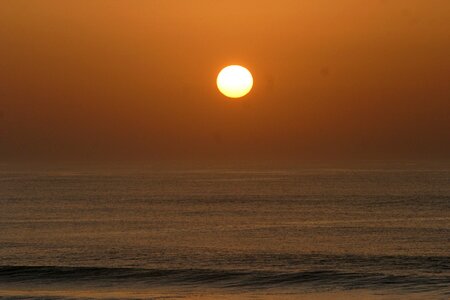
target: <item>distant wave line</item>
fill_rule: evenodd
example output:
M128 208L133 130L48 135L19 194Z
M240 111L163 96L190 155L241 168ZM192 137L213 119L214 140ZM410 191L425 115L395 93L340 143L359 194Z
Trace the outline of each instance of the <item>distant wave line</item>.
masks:
M335 289L397 289L412 292L427 292L438 291L449 292L450 275L441 275L435 274L427 276L407 275L398 275L378 273L368 273L346 272L334 270L324 270L293 272L283 272L231 270L195 269L150 269L126 268L76 267L46 266L1 266L0 271L0 283L49 284L57 284L72 283L92 285L161 286L169 285L196 286L205 286L219 288L252 289L261 289L281 287L300 288Z

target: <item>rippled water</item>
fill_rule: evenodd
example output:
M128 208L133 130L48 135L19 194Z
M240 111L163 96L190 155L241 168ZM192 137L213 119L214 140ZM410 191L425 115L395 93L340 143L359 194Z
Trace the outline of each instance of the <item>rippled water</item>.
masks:
M26 171L3 167L0 172L0 298L10 299L111 298L123 299L162 298L215 299L283 299L390 298L445 299L450 296L450 170L345 170L341 169L293 170L215 170L153 171L149 168L94 170L59 169Z

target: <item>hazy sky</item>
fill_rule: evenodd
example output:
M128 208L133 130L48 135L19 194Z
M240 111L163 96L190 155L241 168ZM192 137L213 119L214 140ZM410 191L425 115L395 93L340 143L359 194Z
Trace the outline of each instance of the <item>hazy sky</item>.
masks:
M60 1L0 0L0 159L99 158L143 159L254 158L288 159L319 158L383 158L387 157L450 158L450 0L363 1L287 0L224 1L198 0L121 1L69 0ZM229 64L243 64L254 74L254 90L242 100L228 100L217 91L215 80L220 69Z

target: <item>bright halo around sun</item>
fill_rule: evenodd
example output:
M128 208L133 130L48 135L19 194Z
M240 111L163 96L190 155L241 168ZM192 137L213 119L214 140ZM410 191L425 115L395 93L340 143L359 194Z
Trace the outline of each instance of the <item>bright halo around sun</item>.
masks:
M251 90L253 86L253 78L250 72L245 68L241 66L237 65L230 65L221 70L217 78L217 86L220 92L226 96L230 98L239 98L244 96L248 94Z

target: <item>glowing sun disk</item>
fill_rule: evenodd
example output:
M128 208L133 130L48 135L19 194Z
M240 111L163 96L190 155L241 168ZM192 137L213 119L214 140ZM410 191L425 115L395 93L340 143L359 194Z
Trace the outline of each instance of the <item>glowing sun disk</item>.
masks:
M226 96L232 98L239 98L244 96L249 93L253 86L253 78L250 72L245 68L241 66L237 65L230 65L221 70L217 78L217 86L220 92Z

